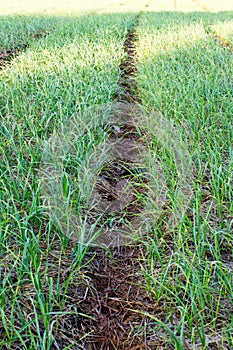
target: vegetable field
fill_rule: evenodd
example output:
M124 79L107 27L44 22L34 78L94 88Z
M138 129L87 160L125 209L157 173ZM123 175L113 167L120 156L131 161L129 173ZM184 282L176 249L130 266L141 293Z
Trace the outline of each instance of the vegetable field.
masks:
M100 1L35 2L9 0L0 4L0 302L0 349L60 350L189 349L233 349L233 132L233 4L205 0L149 1L144 0Z

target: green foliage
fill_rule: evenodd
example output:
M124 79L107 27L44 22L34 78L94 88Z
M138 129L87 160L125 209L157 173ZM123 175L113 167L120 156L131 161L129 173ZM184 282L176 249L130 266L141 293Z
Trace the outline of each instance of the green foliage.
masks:
M194 195L185 216L176 228L164 230L164 225L155 227L153 240L144 241L150 256L146 273L148 289L158 302L165 305L167 317L165 321L150 315L156 331L167 335L175 349L192 348L199 345L203 349L209 349L213 343L219 349L232 347L232 337L228 334L232 333L232 289L233 271L229 262L232 258L232 197L232 115L233 111L232 78L233 71L232 52L216 39L216 34L229 36L232 21L227 20L230 14L215 14L150 13L142 15L139 30L138 54L139 58L137 75L138 93L148 110L155 108L181 131L184 140L188 141L188 149L193 161L192 166L187 171L193 179ZM159 158L165 170L169 163L169 158L166 154L166 150L162 150L163 157ZM173 170L168 177L174 190L176 181Z

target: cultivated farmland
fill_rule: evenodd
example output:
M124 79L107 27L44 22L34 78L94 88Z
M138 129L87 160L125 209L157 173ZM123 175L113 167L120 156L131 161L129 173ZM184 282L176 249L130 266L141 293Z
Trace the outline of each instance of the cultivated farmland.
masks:
M0 349L65 349L139 349L233 349L233 240L232 235L233 205L233 154L232 149L233 77L233 8L227 3L221 10L215 1L104 1L96 2L89 0L78 5L75 1L29 3L25 0L18 4L12 1L2 3L0 27L0 255Z

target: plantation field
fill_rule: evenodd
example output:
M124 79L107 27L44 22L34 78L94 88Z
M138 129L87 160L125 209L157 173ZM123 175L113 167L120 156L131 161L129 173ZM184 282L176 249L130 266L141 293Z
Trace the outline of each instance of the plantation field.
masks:
M233 343L233 171L232 126L233 104L233 4L208 0L146 1L131 0L113 1L23 1L19 2L1 1L0 10L0 275L0 349L64 349L196 349L233 349Z

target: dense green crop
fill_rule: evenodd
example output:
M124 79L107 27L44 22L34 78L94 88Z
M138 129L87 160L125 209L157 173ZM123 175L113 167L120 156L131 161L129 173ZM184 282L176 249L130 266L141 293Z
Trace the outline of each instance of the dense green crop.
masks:
M12 20L4 21L4 33L8 25L8 34L5 34L6 42L5 47L18 47L18 42L13 45L8 40L11 31L16 31L24 43L30 35L25 34L25 28L30 28L30 23L35 23L35 28L44 23L45 28L50 28L50 33L44 38L30 43L26 51L20 54L0 72L0 101L1 125L0 129L1 139L0 152L1 156L0 199L1 242L0 247L1 257L1 326L5 333L0 340L1 348L16 343L23 349L49 349L53 343L56 336L56 330L52 331L55 319L63 315L62 310L65 300L64 296L71 280L71 275L64 280L60 279L61 270L55 263L48 263L46 257L54 247L53 241L59 241L60 249L59 265L66 255L73 252L62 254L67 245L67 240L54 227L47 214L47 206L41 201L39 169L44 143L54 132L59 130L72 119L77 121L76 125L81 135L86 131L85 142L77 143L75 159L72 164L77 166L80 155L84 160L95 148L95 144L105 139L105 129L100 127L103 116L95 112L98 106L110 103L117 89L120 62L124 56L123 45L125 33L132 22L134 14L116 15L89 16L81 18L52 18L43 23L44 19L34 21L25 17L16 23ZM83 256L81 251L72 262L73 273L79 268ZM50 268L55 268L57 274L56 281L51 279L47 273ZM25 299L30 311L29 319L24 313ZM33 295L27 295L27 284L33 291ZM91 106L93 110L92 114L84 112ZM21 27L23 35L18 31ZM11 319L7 318L10 311ZM96 118L92 124L89 122ZM71 311L76 315L77 311Z
M137 79L139 94L143 103L149 111L155 108L164 118L169 120L180 133L184 141L188 143L188 150L193 162L186 170L186 175L192 183L193 193L189 203L189 208L179 225L171 230L164 231L164 226L155 230L153 246L151 240L145 243L151 253L150 269L147 273L148 285L153 296L165 306L167 316L165 320L160 320L151 315L152 320L156 325L156 331L167 334L175 349L190 348L198 343L202 349L210 349L213 342L219 348L231 348L232 344L232 280L233 276L230 260L232 256L232 167L233 163L232 152L232 143L233 131L232 127L233 99L232 77L233 73L232 54L229 48L224 48L214 35L218 33L229 39L232 34L232 21L226 20L225 14L189 14L149 13L142 16L139 29L138 57L139 56ZM169 160L166 153L155 148L165 170ZM171 171L169 175L173 191L178 184Z

